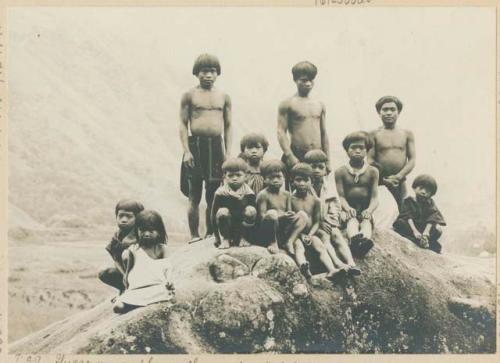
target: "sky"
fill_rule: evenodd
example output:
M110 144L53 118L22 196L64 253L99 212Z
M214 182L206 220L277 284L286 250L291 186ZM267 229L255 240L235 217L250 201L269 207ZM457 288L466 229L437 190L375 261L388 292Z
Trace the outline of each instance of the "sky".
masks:
M182 93L197 84L191 72L194 59L201 53L213 53L221 60L222 72L215 85L229 94L232 100L235 137L233 153L238 151L240 137L247 131L262 131L270 140L269 156L281 156L276 136L277 107L280 101L292 95L295 91L290 68L299 61L309 60L319 68L312 95L326 105L326 117L334 168L347 161L340 143L346 134L359 129L372 130L382 125L373 105L382 95L395 95L402 100L404 107L398 122L399 127L413 130L416 139L417 165L409 180L422 172L435 176L439 185L437 198L451 213L462 207L480 208L477 218L493 224L495 203L495 11L487 8L295 8L97 8L10 8L8 16L9 26L14 30L45 28L73 34L82 51L97 44L108 47L107 57L111 57L122 66L116 72L142 74L151 77L151 70L162 68L157 77L165 77L165 93L148 94L147 83L136 82L136 87L144 94L137 107L145 107L144 114L155 114L164 120L170 133L166 137L173 153L181 153L178 138L179 103ZM65 52L54 39L55 54ZM96 64L107 60L96 54ZM72 30L80 27L86 30L80 33Z

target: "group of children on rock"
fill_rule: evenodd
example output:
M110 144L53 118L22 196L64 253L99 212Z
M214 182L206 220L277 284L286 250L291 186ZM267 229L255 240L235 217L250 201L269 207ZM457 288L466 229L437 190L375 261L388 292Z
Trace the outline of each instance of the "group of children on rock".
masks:
M316 66L307 61L296 64L291 70L298 91L279 105L277 135L283 154L281 159L263 160L270 143L262 134L250 133L242 137L239 157L230 157L232 139L231 98L213 86L222 68L214 55L202 54L195 61L193 72L200 84L182 95L180 137L183 150L181 173L181 191L189 198L188 219L192 243L201 240L199 232L199 205L205 184L207 235L214 235L218 249L256 245L265 246L272 255L282 250L293 258L306 278L312 277L307 256L315 255L331 281L346 275L355 276L361 273L352 256L363 257L373 246L374 212L377 208L379 187L387 188L397 203L399 214L393 225L394 230L423 248L427 248L439 253L442 249L439 241L445 221L432 199L437 190L436 180L430 175L418 175L411 184L416 196L407 196L406 178L415 166L415 146L413 132L395 127L403 105L397 97L385 96L377 101L376 108L384 126L370 133L360 131L351 133L344 138L342 145L350 161L332 172L329 154L329 140L326 129L324 104L310 97L317 71ZM121 290L115 304L115 311L119 312L172 296L174 289L165 274L143 265L155 266L154 261L163 258L167 235L160 215L153 211L144 211L140 202L120 201L115 209L119 230L107 247L115 263L115 268L103 270L99 276L102 281ZM166 286L167 294L162 296L158 286Z

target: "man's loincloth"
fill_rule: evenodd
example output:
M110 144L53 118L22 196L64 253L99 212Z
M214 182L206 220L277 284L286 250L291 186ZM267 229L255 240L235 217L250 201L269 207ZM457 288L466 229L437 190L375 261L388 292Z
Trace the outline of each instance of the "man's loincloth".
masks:
M188 141L189 145L189 149L193 156L194 160L194 167L192 168L186 167L182 161L181 165L180 188L183 194L188 197L189 195L189 179L200 179L208 183L212 183L221 182L223 177L222 168L225 153L223 144L223 140L221 136L210 137L208 136L189 136Z

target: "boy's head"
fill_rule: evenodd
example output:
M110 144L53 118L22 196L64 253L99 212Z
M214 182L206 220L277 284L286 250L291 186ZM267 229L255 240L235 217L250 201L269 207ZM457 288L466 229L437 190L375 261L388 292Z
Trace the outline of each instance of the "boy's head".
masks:
M222 166L222 169L226 183L234 190L238 189L244 184L248 167L246 163L243 159L239 158L232 158L225 161Z
M265 152L267 151L269 144L265 136L259 133L249 133L243 137L240 143L241 151L246 159L250 161L256 161L261 160Z
M199 80L202 88L210 89L213 85L217 77L217 76L221 74L221 69L219 61L215 56L208 54L201 54L195 61L193 68L193 73Z
M136 222L136 227L138 231L139 239L141 244L149 245L162 243L165 244L167 243L168 237L161 215L157 212L152 210L144 210L137 215Z
M412 183L412 187L418 199L427 199L432 197L437 191L437 182L433 177L429 175L424 174L416 177Z
M292 168L290 173L291 175L291 179L296 190L300 192L304 192L310 189L311 179L313 172L311 166L306 163L296 163Z
M323 151L319 149L314 149L316 150L311 150L306 153L304 157L304 162L310 165L312 169L314 178L319 178L323 177L327 175L327 167L328 157Z
M296 64L292 69L292 73L295 84L296 83L299 94L306 95L310 92L314 85L314 80L317 74L317 67L312 63L307 61L303 61Z
M261 169L261 173L267 186L274 190L279 190L283 184L284 180L285 166L280 160L276 159L273 159L263 162Z
M376 103L375 107L381 118L384 124L393 125L396 121L399 115L402 110L403 106L402 102L395 96L384 96L379 99Z
M369 134L363 131L359 131L348 134L344 139L342 144L347 153L350 160L360 161L364 159L369 151L373 145Z
M118 228L123 231L129 231L135 226L137 214L144 210L144 206L139 202L129 199L121 199L116 205L115 210L115 214L117 222Z

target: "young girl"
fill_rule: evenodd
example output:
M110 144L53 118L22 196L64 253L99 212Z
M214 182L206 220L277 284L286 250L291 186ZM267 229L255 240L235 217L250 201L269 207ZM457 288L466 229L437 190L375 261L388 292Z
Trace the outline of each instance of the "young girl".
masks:
M137 245L133 245L123 252L122 257L125 267L124 283L126 290L122 295L118 297L113 309L115 313L124 313L138 307L172 299L174 296L174 288L172 283L168 280L170 267L166 258L167 254L166 247L168 237L161 217L156 211L146 210L138 214L136 218L136 226L139 240Z

